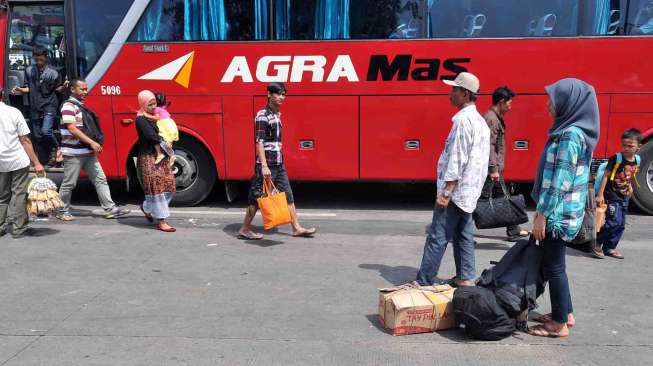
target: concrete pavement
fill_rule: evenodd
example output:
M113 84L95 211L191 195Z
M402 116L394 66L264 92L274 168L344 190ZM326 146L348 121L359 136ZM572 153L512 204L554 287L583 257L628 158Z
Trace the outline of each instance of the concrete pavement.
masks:
M568 269L578 324L568 340L536 338L523 334L498 342L473 342L456 330L394 338L383 331L376 320L378 288L413 280L421 257L425 227L431 219L430 205L413 199L385 210L374 202L338 210L317 197L308 197L301 216L306 225L317 225L320 234L314 239L292 238L288 227L273 231L261 242L240 241L234 237L243 213L242 202L235 207L213 203L211 207L175 208L171 222L180 230L172 235L153 230L134 207L132 216L112 221L90 216L91 206L83 207L75 224L54 220L34 222L40 236L15 240L6 235L0 241L0 365L399 365L647 365L653 356L652 274L653 246L650 241L653 218L632 215L622 247L626 260L594 260L575 250L568 250ZM511 246L502 240L501 229L478 232L477 269L479 273ZM454 274L453 257L448 252L440 276L446 279ZM548 294L540 300L542 312L549 309Z

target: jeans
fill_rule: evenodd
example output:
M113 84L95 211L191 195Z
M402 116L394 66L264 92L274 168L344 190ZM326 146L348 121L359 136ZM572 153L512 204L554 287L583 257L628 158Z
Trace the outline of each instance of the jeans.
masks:
M64 178L59 193L64 205L60 210L60 214L69 213L71 205L70 202L73 189L75 188L82 168L85 171L95 187L101 207L106 211L113 209L116 205L111 198L109 187L105 175L101 166L96 157L94 155L90 156L64 156Z
M13 229L13 234L20 234L26 230L28 226L27 199L27 189L29 181L28 177L29 173L29 167L9 172L0 172L0 232L4 232L8 209L13 195L15 207Z
M475 276L474 229L472 214L463 211L451 201L447 208L435 208L431 225L428 230L422 260L416 281L423 286L434 284L441 262L449 241L453 241L454 258L456 267L456 277L461 280L473 280Z
M502 188L502 184L505 188L505 182L502 174L499 182L493 182L489 175L488 175L484 184L481 195L482 198L489 198L491 194L493 198L500 198L505 196ZM506 233L508 237L516 236L520 234L522 230L519 225L513 225L506 227Z
M573 313L573 309L568 280L566 272L566 250L567 244L565 241L551 237L548 232L546 238L540 243L543 251L543 265L545 278L549 283L550 299L552 310L552 319L559 323L566 323L568 320L568 314Z
M48 163L52 149L59 145L53 133L55 121L55 115L52 113L45 113L42 118L39 118L32 121L32 134L37 143L36 144L36 150L39 160L43 164Z
M625 230L626 216L628 211L629 201L630 200L626 199L622 201L613 201L607 203L608 207L607 207L605 224L601 229L597 237L597 244L603 246L603 250L615 250Z

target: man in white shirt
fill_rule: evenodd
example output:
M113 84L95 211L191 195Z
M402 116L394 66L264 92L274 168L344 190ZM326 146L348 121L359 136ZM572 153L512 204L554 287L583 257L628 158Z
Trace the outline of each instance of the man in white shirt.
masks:
M456 276L453 280L454 286L470 286L475 276L474 227L472 215L482 190L487 174L490 146L490 131L485 121L476 109L475 103L480 84L478 78L470 73L462 72L453 80L443 80L446 84L452 86L450 97L452 105L460 109L452 119L453 124L438 162L437 173L437 190L438 194L434 211L432 224L428 230L422 261L416 282L420 285L432 285L436 277L449 240L453 242Z
M4 236L6 232L5 225L9 204L13 197L15 204L15 214L12 235L15 239L29 235L27 205L27 190L30 161L32 162L37 173L43 173L44 169L36 155L29 137L30 131L24 117L18 109L8 106L2 102L4 95L0 89L0 236Z

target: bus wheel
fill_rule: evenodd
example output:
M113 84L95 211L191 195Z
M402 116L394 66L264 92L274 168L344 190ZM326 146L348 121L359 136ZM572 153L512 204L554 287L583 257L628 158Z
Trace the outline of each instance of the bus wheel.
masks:
M205 149L203 145L194 139L187 136L181 136L180 141L176 142L173 147L175 154L175 161L171 171L175 174L177 191L173 197L172 204L179 206L191 206L199 204L209 195L212 190L216 180L216 171L214 162L209 152Z
M640 151L641 161L641 165L636 178L640 185L634 184L634 195L633 200L640 209L650 215L653 215L653 140L645 144Z

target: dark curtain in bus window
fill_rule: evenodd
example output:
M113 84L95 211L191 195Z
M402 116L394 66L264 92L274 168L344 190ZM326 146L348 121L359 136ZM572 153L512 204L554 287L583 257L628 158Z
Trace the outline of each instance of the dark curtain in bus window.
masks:
M276 39L285 40L337 39L346 39L350 38L350 7L351 0L275 0L275 33Z
M79 76L83 77L87 75L100 58L109 44L116 31L133 2L130 0L113 0L109 1L99 0L79 0L75 2L75 16L77 47L77 60Z
M418 38L422 36L420 33L420 8L423 1L415 0L356 0L351 2L350 10L351 28L351 39L376 39L399 38Z
M268 0L153 0L142 17L130 39L132 41L148 42L157 41L199 41L240 40L268 39Z

